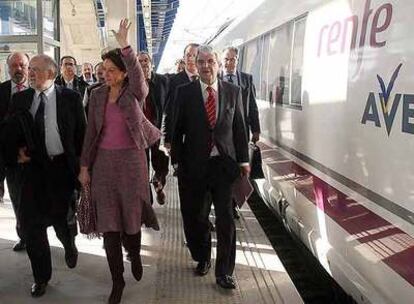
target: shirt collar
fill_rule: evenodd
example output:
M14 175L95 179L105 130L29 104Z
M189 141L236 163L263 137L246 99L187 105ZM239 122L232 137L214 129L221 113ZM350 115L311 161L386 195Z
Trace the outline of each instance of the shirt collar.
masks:
M213 84L209 85L200 80L201 88L203 92L208 88L206 87L212 87L215 92L218 92L218 83L217 78Z
M15 89L17 87L17 83L16 83L12 80L11 79L12 89ZM27 81L21 84L22 85L26 88L28 88L28 84Z
M45 94L47 100L50 100L51 96L54 92L55 91L55 87L53 83L50 87L42 91L37 90L35 92L35 97L38 98L39 98L40 93L44 92L43 93Z
M236 70L232 73L230 73L224 72L223 75L227 77L230 75L235 76L236 76L237 71Z
M194 74L189 72L189 70L188 72L186 68L185 71L185 72L190 80L192 79L192 76L200 76L196 73L194 73Z
M65 80L65 79L62 74L63 83L64 82L66 86L69 85L73 85L75 80L75 78L76 76L69 81Z

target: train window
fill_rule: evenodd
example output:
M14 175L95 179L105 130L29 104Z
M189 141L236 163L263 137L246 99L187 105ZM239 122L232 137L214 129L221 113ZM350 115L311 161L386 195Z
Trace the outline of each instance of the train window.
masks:
M263 38L262 62L261 71L261 86L260 90L261 94L260 98L264 100L268 100L269 94L268 72L269 68L269 54L270 38L270 34L266 34Z
M282 104L289 105L290 97L289 95L290 91L289 87L290 81L290 72L291 54L293 34L293 22L289 22L271 32L270 40L269 55L270 61L269 59L268 79L271 93L272 99L278 104Z
M291 105L300 106L302 102L302 85L303 65L304 43L305 32L306 26L306 17L298 19L294 22L294 31L293 46L292 55L291 78L291 87L290 85L291 93Z
M243 69L244 51L245 47L244 46L240 46L242 47L239 47L239 52L238 59L239 57L238 63L237 70L242 71L243 71Z
M252 41L246 44L244 48L243 60L243 66L242 71L253 75L253 81L257 91L257 98L261 98L260 85L260 72L261 66L262 44L262 39L260 38Z

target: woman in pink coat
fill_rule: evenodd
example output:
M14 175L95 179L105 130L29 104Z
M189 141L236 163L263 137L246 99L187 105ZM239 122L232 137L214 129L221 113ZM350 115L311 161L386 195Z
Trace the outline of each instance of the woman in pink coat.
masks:
M142 113L138 101L146 98L148 90L142 70L135 53L129 45L127 36L130 25L128 19L123 19L120 24L119 31L114 34L121 48L109 52L102 56L105 73L106 84L92 91L89 105L88 122L81 159L81 171L79 177L80 182L84 185L91 184L91 201L96 205L97 221L97 232L103 234L105 249L113 283L112 291L107 303L120 303L124 286L123 272L124 270L121 242L129 253L131 258L131 270L136 280L140 281L143 271L140 254L141 232L142 223L159 231L158 223L150 202L148 182L149 180L145 150L160 138L160 131L149 122Z

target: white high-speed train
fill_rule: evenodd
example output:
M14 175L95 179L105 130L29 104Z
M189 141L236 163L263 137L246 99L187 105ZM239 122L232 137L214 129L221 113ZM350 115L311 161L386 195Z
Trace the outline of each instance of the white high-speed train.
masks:
M410 0L264 0L251 14L235 22L211 42L218 50L230 45L240 47L240 69L254 75L262 130L261 148L266 179L258 181L258 187L266 202L275 208L291 232L297 235L338 283L359 303L414 303L414 52L414 2Z

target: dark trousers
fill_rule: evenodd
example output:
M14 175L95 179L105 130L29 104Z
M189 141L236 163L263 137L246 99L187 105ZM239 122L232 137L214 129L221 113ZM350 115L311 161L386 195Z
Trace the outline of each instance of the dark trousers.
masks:
M16 232L20 239L24 242L25 238L21 225L21 214L20 205L21 199L20 195L21 191L24 181L24 166L20 165L15 166L17 167L10 167L5 170L5 174L8 188L10 197L15 215L16 219Z
M67 250L74 246L74 238L71 231L71 227L69 227L66 216L63 216L59 218L55 217L51 223L34 225L30 230L26 232L26 246L28 255L31 263L35 283L45 283L50 280L52 272L52 265L50 248L47 233L47 228L49 224L53 225L56 235L63 245L66 251Z
M41 163L31 163L24 166L24 181L21 192L21 225L26 241L27 251L31 264L35 282L40 283L44 283L50 280L52 271L51 266L51 261L50 248L47 235L47 226L53 226L57 236L64 246L65 250L72 249L75 245L74 238L77 233L76 222L74 215L74 207L76 198L75 193L75 183L66 162L66 158L63 155L52 160L47 160Z
M166 176L168 175L169 157L165 155L165 153L159 150L159 142L158 142L146 150L147 161L148 171L150 171L150 162L154 171L154 175L151 180L154 186L158 191L162 191L166 183ZM150 187L150 197L151 205L153 202L153 197L152 192Z
M154 175L153 180L157 182L161 183L163 189L166 183L166 176L168 175L169 157L165 155L165 153L164 152L159 150L159 142L158 142L146 150L147 155L148 167L149 169L149 164L150 162L154 171Z
M184 229L189 249L194 260L199 261L206 261L210 259L211 255L211 234L209 220L209 216L211 204L214 204L216 219L217 249L217 255L215 271L215 276L232 275L235 266L236 248L236 231L233 216L231 193L231 188L232 182L227 179L226 175L221 166L214 157L209 160L207 175L204 178L197 180L186 177L179 177L179 190Z

